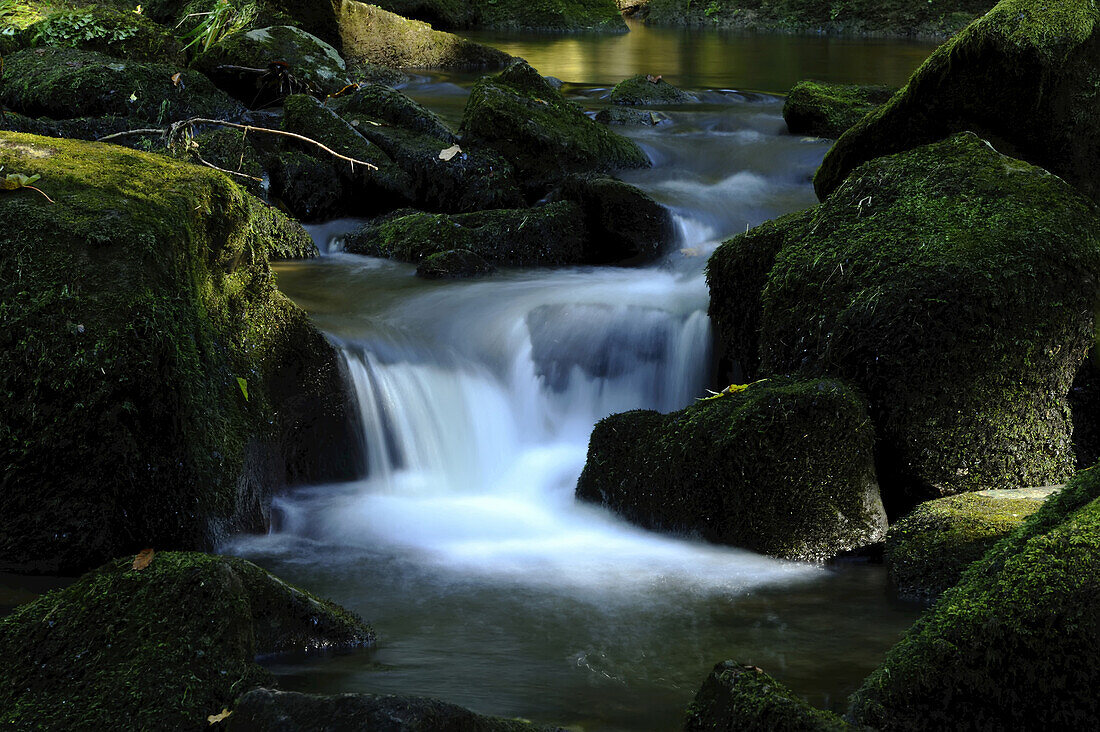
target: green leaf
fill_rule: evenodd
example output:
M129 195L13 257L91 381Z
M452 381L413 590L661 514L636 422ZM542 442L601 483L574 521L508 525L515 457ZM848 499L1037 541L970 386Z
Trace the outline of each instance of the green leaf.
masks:
M40 175L37 174L30 176L18 173L12 173L0 178L0 190L16 190L30 185L40 179Z
M247 384L247 380L241 377L237 377L237 381L241 391L246 401L250 400L249 399Z

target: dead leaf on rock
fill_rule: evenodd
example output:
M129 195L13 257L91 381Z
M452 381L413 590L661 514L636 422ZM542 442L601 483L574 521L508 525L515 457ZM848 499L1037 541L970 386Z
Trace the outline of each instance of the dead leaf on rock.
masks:
M662 81L662 75L647 75L646 80L651 83L656 84Z
M216 724L224 720L229 717L232 713L228 708L224 708L219 714L209 715L207 719L209 724L212 725Z
M462 152L460 146L457 144L443 150L439 154L438 158L445 161L449 161L457 155Z
M153 560L155 552L152 548L147 548L137 554L133 562L132 568L139 571L148 567Z

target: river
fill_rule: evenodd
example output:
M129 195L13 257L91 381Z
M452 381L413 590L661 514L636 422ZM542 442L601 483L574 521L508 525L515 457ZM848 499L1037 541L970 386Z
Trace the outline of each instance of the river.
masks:
M344 351L362 413L371 472L355 483L304 487L276 499L271 534L236 539L222 550L246 556L287 579L344 605L371 621L381 638L374 651L266 660L284 689L327 693L353 691L428 695L486 712L595 730L670 730L681 726L683 711L713 664L729 657L761 666L816 704L836 709L917 616L920 607L891 600L883 568L863 564L805 565L637 530L598 508L574 503L573 492L593 422L608 414L633 408L678 409L706 393L711 355L703 266L718 242L757 223L815 203L810 179L830 143L786 134L779 94L800 78L900 84L931 50L929 45L787 36L733 36L636 27L625 37L476 35L568 82L564 90L591 110L602 105L610 84L634 73L653 73L700 94L701 103L665 109L673 123L646 129L624 129L651 156L654 168L622 174L673 211L679 241L666 257L652 266L505 271L483 281L427 282L416 278L410 265L344 254L338 238L357 223L343 220L310 228L325 255L315 261L279 264L279 284ZM457 123L472 74L415 77L403 90Z

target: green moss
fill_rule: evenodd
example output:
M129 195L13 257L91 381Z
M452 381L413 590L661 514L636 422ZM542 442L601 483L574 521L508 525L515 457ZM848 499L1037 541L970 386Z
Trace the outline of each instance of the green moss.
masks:
M451 143L455 140L454 134L436 114L400 91L382 84L373 83L362 86L352 92L333 99L329 104L342 117L365 117Z
M1004 0L933 54L918 69L901 92L846 133L828 153L815 178L815 188L822 199L839 186L846 176L862 162L938 140L965 129L987 138L1003 152L1041 166L1067 180L1095 200L1100 200L1100 129L1096 107L1100 98L1100 33L1096 32L1100 11L1092 0L1056 0L1040 3L1029 0Z
M197 554L160 552L144 570L132 570L132 557L116 560L84 576L69 587L49 593L0 620L0 649L6 660L0 675L0 723L19 729L207 729L206 717L232 705L238 695L273 680L253 659L259 653L372 644L373 632L359 619L342 609L290 586L244 560Z
M966 567L983 556L989 548L1020 526L1026 518L1041 507L1043 500L1031 499L993 498L976 494L964 494L930 501L920 505L903 519L890 527L887 535L885 557L892 581L901 595L913 598L934 598L956 583Z
M577 486L577 498L609 506L629 520L648 528L696 534L706 539L781 557L821 561L844 551L881 541L885 531L885 518L875 482L872 453L874 437L864 399L849 387L833 380L802 380L777 377L730 395L703 401L669 416L650 411L634 411L610 416L596 425L589 444L588 458Z
M193 162L198 162L200 158L223 169L262 179L265 172L259 154L248 137L240 130L223 127L216 127L194 136L193 140L196 146L181 153ZM260 195L263 191L262 184L258 181L234 177L236 183L255 195Z
M427 279L452 279L482 276L493 272L496 268L482 257L474 252L464 249L454 249L428 255L419 264L416 271L417 276Z
M1045 171L998 154L973 135L961 134L939 143L865 164L819 207L782 220L769 231L725 244L710 265L709 282L723 284L711 293L727 301L711 306L721 335L754 318L728 301L744 274L738 267L737 245L759 240L762 257L747 270L751 287L779 238L779 254L767 275L759 313L761 373L785 373L795 369L848 379L869 395L878 436L878 472L888 506L900 511L920 498L994 487L1010 488L1061 483L1073 470L1066 394L1091 341L1100 261L1100 230L1097 207Z
M613 87L610 93L610 100L612 104L633 106L672 105L689 103L696 100L693 96L661 79L654 82L650 81L646 75L638 75L619 82Z
M647 167L650 163L639 147L632 141L613 132L587 117L579 106L567 100L524 61L517 61L500 75L480 79L472 89L465 110L461 127L463 139L483 143L495 149L513 165L524 185L534 189L553 183L570 173L600 171L622 168Z
M545 31L573 31L578 30L612 32L627 32L614 0L497 0L493 2L474 0L477 16L476 23L478 27L506 30Z
M105 7L91 6L52 14L30 26L25 34L32 46L52 46L73 48L100 53L120 59L181 65L184 60L182 45L167 29L141 15Z
M857 123L867 114L890 99L897 89L880 85L830 84L812 81L801 81L789 91L783 110L783 116L791 134L809 134L814 136L835 138Z
M837 715L814 708L759 668L730 661L717 664L688 708L685 732L772 732L779 730L786 732L839 732L851 728Z
M0 163L6 170L42 175L38 185L56 201L52 205L32 190L4 193L0 201L0 408L6 416L0 426L0 565L8 570L58 572L78 570L142 546L204 548L230 527L261 527L270 491L297 475L315 470L296 440L313 430L345 446L351 419L335 353L302 313L277 291L267 258L301 237L285 219L212 170L110 145L0 133Z
M959 584L945 592L936 605L919 620L852 698L849 714L855 722L886 730L918 730L955 727L961 719L974 728L1092 728L1100 718L1100 703L1095 692L1100 675L1095 659L1100 649L1100 625L1096 611L1100 591L1100 471L1097 467L1078 473L1068 487L1049 500L1019 528L966 570Z
M32 116L47 116L60 119L77 117L110 115L139 118L160 124L196 116L221 119L235 118L243 112L242 108L198 73L160 64L120 61L98 53L73 49L48 47L23 50L5 58L5 72L0 83L0 102L15 111ZM181 84L173 83L172 76L181 72Z
M321 39L326 43L338 46L340 42L340 34L334 4L331 0L229 0L230 4L241 12L236 17L232 30L252 30L274 26L284 25L297 27ZM148 0L143 6L143 12L154 20L185 33L197 26L202 17L193 14L207 12L210 8L210 0Z

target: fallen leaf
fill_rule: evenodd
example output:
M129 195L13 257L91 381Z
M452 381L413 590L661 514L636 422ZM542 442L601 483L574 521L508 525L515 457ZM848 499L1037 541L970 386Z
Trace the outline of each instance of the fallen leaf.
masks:
M662 79L662 75L657 75L655 76L651 75L647 75L646 80L651 83L655 84L659 83Z
M237 381L241 391L246 401L250 400L249 399L247 384L247 380L241 377L237 377Z
M457 155L462 152L460 146L456 144L443 150L439 154L438 158L445 161L449 161Z
M148 548L139 552L134 559L132 566L133 569L138 571L143 570L149 566L153 560L155 552L152 548Z
M171 76L172 83L173 81L174 86L180 86L182 77L181 71L176 73Z
M229 717L232 713L228 708L224 708L219 714L209 715L207 719L209 724L213 725L218 723Z
M30 185L39 180L40 175L36 174L31 176L17 173L11 173L0 179L0 189L5 190L16 190Z
M142 6L139 3L139 6L138 4L133 12L138 15L142 14L143 10Z
M137 101L137 97L136 93L132 93L129 98L129 101L132 103Z

